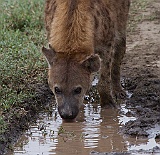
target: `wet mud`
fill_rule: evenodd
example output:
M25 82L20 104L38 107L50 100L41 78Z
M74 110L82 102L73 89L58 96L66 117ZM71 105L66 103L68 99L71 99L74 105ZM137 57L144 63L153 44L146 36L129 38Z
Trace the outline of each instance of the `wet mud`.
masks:
M18 113L10 120L11 114L6 114L6 119L8 119L10 126L5 134L0 137L0 154L4 154L5 148L15 149L9 153L12 154L24 154L25 143L30 145L31 140L33 142L38 138L37 143L41 146L52 143L52 152L47 154L54 154L54 144L58 144L59 141L62 146L56 147L60 153L61 148L65 149L69 145L74 146L74 143L78 141L80 146L84 147L84 141L89 137L94 147L90 146L88 150L78 154L107 155L117 155L152 154L156 155L160 154L160 8L160 0L151 0L147 7L144 11L138 12L138 14L142 14L144 18L139 22L134 31L128 32L127 41L127 51L122 66L122 84L125 90L131 94L129 99L123 101L118 111L111 111L107 114L106 108L104 111L98 104L93 104L99 97L96 91L91 91L89 95L86 98L89 108L90 114L85 114L85 109L87 106L82 111L74 124L74 130L74 134L71 129L71 124L64 124L52 106L47 104L53 96L47 85L36 85L37 95L34 99L30 99L21 104L20 108L12 110L13 113ZM27 131L27 135L23 135L16 145L15 148L10 147L17 139L24 130L28 129L29 125L34 131L36 130L35 134L41 134L35 137L34 132ZM86 125L86 130L89 130L89 124L99 132L98 138L94 137L95 133L91 129L89 134L84 130ZM48 112L41 113L42 119L36 119L39 117L37 111L43 110ZM48 125L46 136L43 124ZM63 128L64 126L64 133L58 134L59 130ZM102 141L99 146L98 145L97 141ZM54 134L50 131L54 128ZM84 135L79 134L80 130ZM106 149L106 145L111 147ZM110 135L116 135L114 138ZM117 148L118 144L122 146ZM22 140L25 136L26 140ZM27 153L31 155L35 153ZM59 127L54 127L59 124ZM65 134L65 131L70 132ZM20 148L17 153L17 148ZM36 125L35 128L32 126Z
M149 137L150 135L147 130L154 127L155 125L160 124L160 43L160 15L159 17L160 9L159 11L160 5L160 0L152 0L148 5L145 10L141 12L144 18L137 26L134 32L128 34L128 38L127 51L125 58L124 58L122 74L125 76L124 85L125 89L132 93L130 100L131 101L125 105L128 107L135 107L134 114L137 119L134 121L128 121L122 129L123 133L133 136L140 136Z
M19 106L14 108L8 112L5 113L4 116L6 123L7 121L7 126L6 131L2 134L0 136L0 155L2 155L6 153L8 151L13 149L13 145L17 140L21 134L29 128L31 122L35 122L36 120L39 116L38 112L43 111L46 109L49 101L53 95L53 94L49 88L47 82L42 84L36 84L35 86L31 86L35 88L35 93L36 95L32 98L24 100L26 101L21 102Z
M132 87L136 87L132 90L133 92L133 94L130 99L130 102L125 105L128 107L134 107L134 114L132 114L138 118L134 121L128 121L122 129L122 132L129 135L134 136L141 136L148 137L149 135L150 134L146 131L149 130L147 129L154 128L155 125L158 124L160 125L160 81L159 79L154 77L149 77L154 75L151 74L147 74L149 75L141 75L141 78L138 79L138 77L132 80L128 80L133 84L129 84L131 88Z

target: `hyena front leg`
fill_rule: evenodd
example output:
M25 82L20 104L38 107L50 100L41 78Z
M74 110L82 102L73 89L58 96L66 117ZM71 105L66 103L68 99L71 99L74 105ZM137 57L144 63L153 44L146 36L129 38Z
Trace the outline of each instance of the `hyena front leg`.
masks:
M112 66L111 74L112 84L112 91L115 98L121 98L121 99L126 97L126 94L124 90L122 89L121 84L120 77L121 65L126 49L126 37L124 36L122 37L121 37L115 40L115 43L114 52Z
M108 108L111 107L116 107L116 105L114 101L112 96L111 79L111 67L112 63L111 52L109 51L102 52L101 50L100 56L102 60L101 63L100 77L98 85L98 90L100 97L100 101L101 105Z

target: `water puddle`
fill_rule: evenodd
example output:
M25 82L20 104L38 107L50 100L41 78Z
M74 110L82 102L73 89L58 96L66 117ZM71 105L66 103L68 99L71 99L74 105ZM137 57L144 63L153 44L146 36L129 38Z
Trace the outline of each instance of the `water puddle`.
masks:
M127 116L126 115L130 109L126 109L124 104L121 106L121 110L102 109L100 105L87 103L80 113L75 123L67 123L63 122L58 113L56 106L53 107L53 113L41 113L39 118L36 123L32 124L27 132L23 134L15 146L13 154L18 155L24 154L25 155L67 155L65 154L73 155L77 154L81 155L85 155L90 154L91 151L104 152L121 152L130 150L149 149L155 146L160 146L160 144L156 143L154 136L156 132L160 131L158 126L153 130L147 132L152 132L150 139L141 139L129 138L125 137L119 133L119 128L129 120L133 120L136 118Z
M152 135L147 139L141 139L126 137L118 132L120 127L130 120L135 120L136 118L128 114L134 109L129 109L125 107L125 104L121 104L120 109L116 110L110 109L103 109L99 104L94 102L94 99L91 99L93 103L90 101L84 105L84 108L80 112L75 122L69 123L63 122L60 116L59 116L57 108L53 100L53 106L51 111L47 112L41 113L39 118L35 123L31 124L30 129L23 134L14 147L14 151L9 154L18 155L55 155L86 155L92 152L122 152L126 151L139 150L141 149L146 150L151 149L156 146L160 147L160 143L155 141L155 137L156 133L160 131L160 126L155 126L155 129L148 131ZM95 79L93 85L96 85L97 81Z
M155 127L151 129L150 128L147 132L150 134L149 139L142 139L135 143L138 145L134 145L136 144L130 146L129 149L132 150L142 150L140 149L146 150L150 150L156 146L159 146L160 148L160 142L156 141L156 135L159 134L160 134L160 125L155 125Z

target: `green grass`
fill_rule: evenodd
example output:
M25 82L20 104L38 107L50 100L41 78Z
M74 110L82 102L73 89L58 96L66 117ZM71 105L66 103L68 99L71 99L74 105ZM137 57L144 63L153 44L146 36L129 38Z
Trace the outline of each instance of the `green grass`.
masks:
M0 112L9 111L13 107L28 97L34 96L34 91L32 85L37 83L43 81L46 76L46 63L41 53L41 49L42 45L46 43L46 39L43 22L44 23L43 15L44 9L44 0L13 0L15 1L7 0L0 0L0 61ZM0 122L3 122L1 115L0 117Z
M4 133L6 129L6 124L3 119L4 118L0 117L0 134ZM1 136L0 139L1 141Z

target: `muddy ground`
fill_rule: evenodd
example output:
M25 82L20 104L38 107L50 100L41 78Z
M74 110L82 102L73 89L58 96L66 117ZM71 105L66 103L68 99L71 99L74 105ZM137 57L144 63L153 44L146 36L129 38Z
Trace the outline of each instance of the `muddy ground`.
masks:
M126 55L123 62L122 69L123 85L125 90L129 91L132 95L128 102L127 101L126 106L135 109L127 115L132 115L137 118L135 121L129 121L120 129L121 133L129 136L140 137L148 137L149 133L145 131L155 126L156 124L160 125L160 0L150 0L146 8L140 11L135 13L135 17L141 15L141 19L137 23L133 30L128 30L127 41L127 50ZM27 100L20 104L20 107L14 109L9 113L5 114L9 127L6 132L2 135L0 135L0 154L4 154L6 148L12 149L12 145L16 140L21 133L23 131L27 129L31 120L35 121L38 115L37 110L43 109L48 101L52 96L47 84L40 84L35 86L37 94L35 98ZM93 152L90 154L100 154L98 155L107 154L126 155L132 152L124 153L103 153ZM157 147L150 151L144 153L160 152L160 148ZM160 142L160 135L157 134L156 139Z
M135 121L131 121L127 122L123 128L121 129L122 133L132 136L141 137L148 137L149 133L145 131L153 127L157 124L160 125L160 0L151 0L147 6L144 10L137 13L143 15L142 20L138 24L134 31L129 33L128 34L127 52L125 58L124 58L122 74L124 77L124 86L126 90L133 93L129 101L126 105L127 107L131 107L135 109L132 113L137 119ZM160 139L160 132L155 138L159 141ZM157 150L158 152L158 147ZM160 153L160 148L159 151Z
M141 21L138 24L134 31L128 34L127 52L125 58L124 58L122 74L124 77L124 86L128 91L133 93L129 101L126 106L135 107L134 115L137 117L137 121L130 121L125 125L123 129L122 128L123 133L128 134L134 136L148 136L148 133L145 131L149 128L154 127L155 124L160 124L160 0L151 0L144 11L139 12L143 16Z

